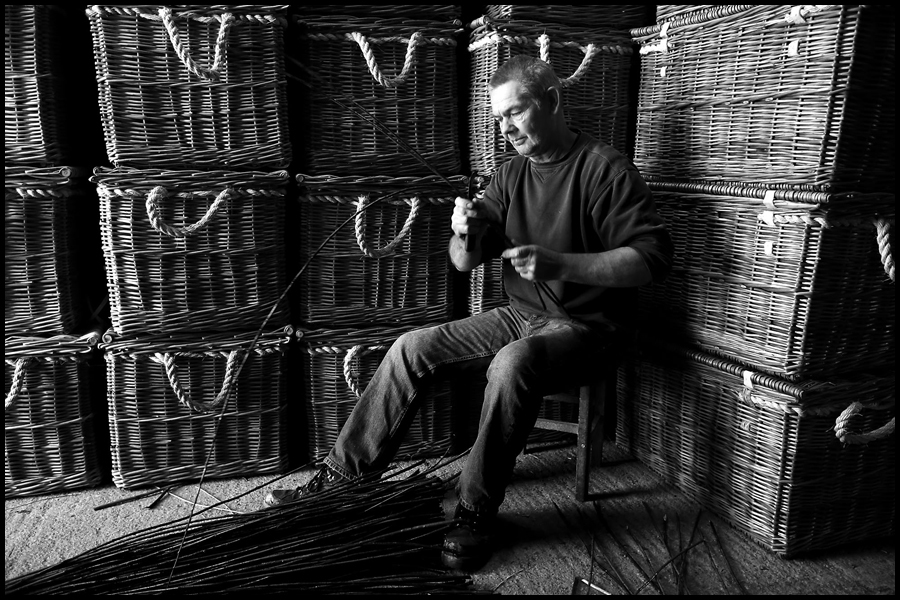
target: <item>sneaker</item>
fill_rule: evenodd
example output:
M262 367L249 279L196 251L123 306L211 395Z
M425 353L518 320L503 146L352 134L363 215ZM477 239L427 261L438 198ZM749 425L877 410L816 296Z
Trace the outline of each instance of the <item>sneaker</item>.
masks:
M491 537L495 519L495 514L477 514L458 504L454 518L456 525L445 537L441 556L443 564L450 569L466 572L475 572L487 563L492 554Z
M316 493L322 492L339 484L346 480L341 475L327 466L323 466L305 485L292 489L274 489L269 492L265 499L265 504L270 507L280 506L285 504L292 503Z

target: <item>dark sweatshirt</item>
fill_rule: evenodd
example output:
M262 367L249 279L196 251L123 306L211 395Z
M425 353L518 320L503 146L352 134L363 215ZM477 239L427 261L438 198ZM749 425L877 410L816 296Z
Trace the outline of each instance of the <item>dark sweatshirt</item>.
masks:
M552 163L536 164L521 156L514 157L500 167L489 183L484 196L485 207L489 210L495 223L505 223L505 235L518 245L535 244L563 253L593 253L629 246L638 251L655 281L664 280L671 266L673 246L663 220L655 210L651 191L629 159L613 148L579 131L578 137L565 157ZM548 283L572 319L606 328L633 327L636 288L607 288L553 280ZM504 260L503 271L504 285L512 306L527 313L547 313L562 317L566 315L545 294L543 300L532 283L520 277L508 260ZM496 259L505 246L500 236L490 233L483 240L483 260Z

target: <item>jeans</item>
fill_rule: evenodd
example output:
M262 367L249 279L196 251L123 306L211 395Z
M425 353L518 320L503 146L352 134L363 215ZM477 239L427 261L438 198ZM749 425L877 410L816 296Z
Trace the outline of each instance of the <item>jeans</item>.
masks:
M457 489L460 505L479 514L493 514L502 503L518 456L534 426L544 396L588 382L599 372L600 361L610 361L609 349L616 335L572 320L525 314L507 306L462 319L405 333L391 347L344 425L334 446L324 461L327 466L349 479L385 469L394 457L420 405L419 392L431 378L451 378L486 369L487 381L477 437L461 472Z

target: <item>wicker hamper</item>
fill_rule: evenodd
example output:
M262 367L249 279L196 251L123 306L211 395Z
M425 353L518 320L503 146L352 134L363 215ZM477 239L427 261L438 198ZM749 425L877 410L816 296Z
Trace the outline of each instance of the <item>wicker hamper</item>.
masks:
M405 148L409 147L442 175L455 175L461 172L458 135L457 36L463 30L455 24L429 20L293 15L292 32L301 49L301 74L310 87L299 86L303 121L295 131L301 133L295 144L301 154L302 171L312 175L364 175L421 176L433 173Z
M5 337L5 384L7 392L5 408L5 498L61 492L99 485L102 477L98 462L95 414L93 414L89 370L101 333L97 332L79 336L60 335L43 337L9 336Z
M758 544L786 558L851 542L893 536L895 508L894 371L858 372L849 378L790 383L699 352L645 340L639 354L619 369L616 445L631 453L654 472L726 520Z
M185 332L228 332L262 327L274 307L275 311L266 326L277 327L290 323L288 302L280 301L285 289L285 197L288 184L287 172L174 171L96 168L91 180L97 184L101 203L101 231L112 322L117 335L152 335Z
M362 393L395 340L413 327L385 328L300 330L298 334L304 363L303 384L307 417L309 456L318 462L327 456ZM406 436L399 447L396 457L414 456L418 457L443 456L451 446L451 398L449 382L436 382L420 394L421 400L417 413Z
M109 159L116 166L138 167L259 169L266 170L287 168L292 158L287 119L287 84L284 60L284 34L287 24L287 5L89 5L87 13L93 38L101 117Z
M485 5L485 15L494 20L520 20L533 21L585 28L602 28L629 29L644 26L652 22L652 5L617 5L595 4L565 5L546 5L527 4L523 5Z
M526 54L550 62L561 79L566 116L569 124L615 147L624 154L630 155L632 139L627 125L630 99L629 83L635 51L627 30L577 28L530 21L496 22L482 18L471 23L469 50L471 61L469 120L470 166L472 172L484 175L493 174L499 166L517 154L503 137L493 117L487 85L494 71L512 56Z
M398 18L441 21L451 23L460 19L461 5L396 5L374 4L355 5L343 4L338 5L326 4L315 4L313 5L290 5L291 13L305 17L334 16L348 16L357 18L384 19L394 19Z
M790 380L804 379L894 364L895 285L890 235L894 222L893 196L880 195L845 198L844 203L860 210L839 212L840 201L832 211L830 197L822 193L754 189L737 186L674 182L650 182L658 211L666 221L676 249L673 270L665 281L639 289L639 308L643 321L677 340ZM820 204L809 204L799 200L818 200Z
M635 41L640 44L641 66L634 162L648 179L726 181L769 187L776 185L807 190L884 192L894 190L895 134L894 7L885 5L726 5L671 14L671 20L630 31Z
M262 334L254 345L255 331L232 334L187 334L155 337L117 336L110 329L100 343L107 365L107 389L113 477L116 486L127 489L199 479L205 473L205 477L218 478L258 475L282 472L287 467L286 412L287 407L285 353L294 331L289 327Z
M456 176L448 180L458 191L454 190L438 177L350 177L298 175L300 214L298 241L302 264L309 263L300 279L299 307L292 312L302 324L311 328L337 328L378 325L397 326L418 325L449 320L453 313L452 280L447 253L453 204L456 195L465 193L466 177Z
M5 170L5 330L7 335L42 335L72 334L88 319L88 307L80 295L79 275L81 267L76 258L77 247L95 241L80 234L75 219L75 213L83 208L77 203L90 201L83 176L80 181L76 170L68 167L32 168L7 164Z
M59 112L65 108L64 73L60 63L62 20L58 5L5 5L5 165L16 164L32 166L47 166L67 164L67 130Z

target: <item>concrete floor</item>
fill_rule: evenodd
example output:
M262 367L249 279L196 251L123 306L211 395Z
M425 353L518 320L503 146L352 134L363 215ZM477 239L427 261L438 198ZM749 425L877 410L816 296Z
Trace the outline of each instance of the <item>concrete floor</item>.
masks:
M572 594L575 579L590 577L596 586L613 594L627 593L614 579L622 580L630 592L644 594L677 594L678 588L671 566L664 567L653 584L641 585L670 558L657 534L666 516L669 548L686 548L696 519L698 527L695 539L706 541L685 553L687 563L682 568L683 594L895 594L895 545L891 537L785 560L767 551L718 518L706 512L677 490L663 483L644 466L607 441L603 465L592 472L595 501L581 504L574 499L574 448L566 447L521 456L501 514L499 546L488 565L472 577L473 590L509 594ZM140 529L188 515L198 487L193 483L176 489L153 509L147 509L153 497L96 511L93 507L138 495L140 491L123 491L109 483L91 490L51 495L9 499L5 503L5 575L8 580L79 554L102 543ZM231 499L259 485L266 489L272 476L204 482L199 504ZM226 502L227 510L245 512L259 508L263 490ZM313 474L307 470L289 476L277 486L301 484ZM462 459L438 471L445 479L458 472ZM455 505L450 492L443 503L448 516ZM591 539L594 543L594 568L591 570Z

